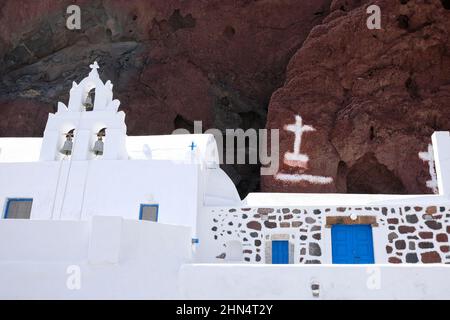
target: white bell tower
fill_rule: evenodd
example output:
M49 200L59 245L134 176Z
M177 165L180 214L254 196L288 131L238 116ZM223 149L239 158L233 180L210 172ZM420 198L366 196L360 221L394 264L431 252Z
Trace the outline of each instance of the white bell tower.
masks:
M73 82L70 92L68 107L63 102L58 102L58 108L56 114L50 114L45 128L40 157L40 161L55 161L64 159L70 156L72 160L89 160L93 159L118 160L128 159L126 148L126 132L125 115L123 111L118 111L120 103L118 99L113 100L112 84L109 80L104 84L98 74L99 65L95 62L90 65L91 73L79 83ZM63 150L68 133L73 131L73 144L72 150ZM103 146L102 153L96 148Z

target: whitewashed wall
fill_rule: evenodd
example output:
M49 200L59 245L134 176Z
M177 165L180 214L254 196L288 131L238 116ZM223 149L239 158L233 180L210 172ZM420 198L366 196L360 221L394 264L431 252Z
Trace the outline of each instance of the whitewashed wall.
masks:
M118 217L96 217L91 221L60 221L0 220L0 299L7 299L130 299L150 299L179 298L180 289L178 279L179 268L184 263L191 262L191 233L189 228L150 222L125 220ZM70 290L67 284L69 277L74 274L68 271L70 266L78 267L80 271L80 290Z
M33 203L31 215L31 219L52 219L52 212L55 196L59 170L61 163L55 162L37 162L33 163L2 163L0 166L0 202L1 218L3 218L5 213L7 198L33 198Z
M82 191L77 192L80 199L74 199L73 203L82 203L83 210L70 210L66 205L62 211L64 219L78 219L81 211L83 219L93 215L105 215L120 216L130 219L139 219L139 204L144 203L152 203L159 204L159 211L158 222L189 226L194 230L196 225L198 186L198 166L186 164L174 164L168 161L135 160L133 161L106 161L90 162L81 174L85 183L84 200ZM83 185L76 184L76 187L82 189Z
M6 138L2 137L0 140L0 162L35 162L39 160L42 142L43 138Z
M92 221L62 221L6 220L0 221L0 298L7 299L256 299L449 299L450 267L446 265L364 265L360 266L316 265L287 265L227 264L191 264L190 232L187 228L142 221L129 221L116 217L97 217ZM80 290L70 290L67 285L68 279L74 274L66 272L75 265L80 271ZM313 298L311 287L312 283L320 285L319 298Z
M0 168L0 207L3 219L7 198L33 198L31 219L54 219L73 220L86 219L91 216L96 215L120 216L130 219L139 219L140 204L159 204L158 221L163 223L190 226L195 235L197 214L199 179L200 172L199 165L195 164L175 163L171 161L157 160L105 160L101 161L56 161L28 163L1 163Z

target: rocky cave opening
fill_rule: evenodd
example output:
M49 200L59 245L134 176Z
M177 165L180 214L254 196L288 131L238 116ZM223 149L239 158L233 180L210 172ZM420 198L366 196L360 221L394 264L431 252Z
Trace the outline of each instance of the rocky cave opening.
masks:
M399 178L389 169L378 161L373 153L368 153L362 157L352 166L348 169L347 178L347 193L368 194L407 194L406 189Z
M169 18L168 22L173 31L174 32L180 29L189 28L194 28L196 25L196 20L197 19L193 18L192 14L187 14L186 16L182 16L180 12L180 9L176 9Z

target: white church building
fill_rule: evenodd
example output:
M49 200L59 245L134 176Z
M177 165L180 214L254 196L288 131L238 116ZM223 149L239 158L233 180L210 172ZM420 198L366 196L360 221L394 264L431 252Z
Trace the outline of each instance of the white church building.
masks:
M43 138L0 138L0 298L7 299L108 299L315 299L402 298L421 299L450 298L450 241L450 136L448 132L435 132L429 150L417 156L429 162L431 177L429 186L438 192L430 195L278 194L253 193L241 200L233 183L220 167L216 141L212 135L198 134L155 136L127 136L124 111L118 111L120 101L113 100L112 83L100 80L96 61L89 75L78 84L73 82L68 105L59 102L57 112L49 115ZM279 172L277 176L295 184L296 180L316 181L307 172L291 177ZM300 152L300 144L286 156L287 161L309 161ZM325 183L331 178L326 177L318 182ZM287 130L297 132L292 124Z

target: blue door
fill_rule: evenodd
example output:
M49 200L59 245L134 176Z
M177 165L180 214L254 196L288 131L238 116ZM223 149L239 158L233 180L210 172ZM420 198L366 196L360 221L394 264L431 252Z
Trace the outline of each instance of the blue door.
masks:
M273 241L272 242L272 264L288 264L289 262L289 242L286 240L275 240Z
M373 244L372 229L371 225L332 225L332 259L334 264L373 264L374 262Z

